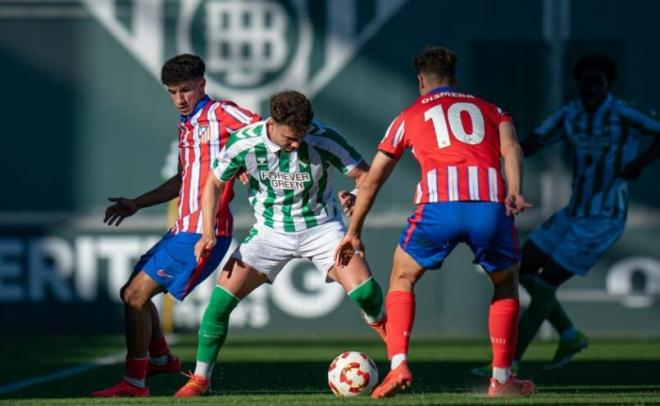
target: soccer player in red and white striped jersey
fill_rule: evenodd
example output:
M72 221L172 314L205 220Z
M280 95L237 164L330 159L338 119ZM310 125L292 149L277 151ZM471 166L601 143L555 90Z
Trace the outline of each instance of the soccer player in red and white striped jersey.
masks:
M494 105L469 94L456 92L450 86L442 86L421 97L392 122L378 148L382 152L398 160L406 149L411 149L421 168L421 179L418 183L415 204L460 201L481 201L504 202L504 188L501 170L499 126L503 123L512 123L511 116Z
M121 289L121 296L125 306L127 352L125 372L122 380L109 388L91 393L92 397L149 396L145 378L157 373L179 371L181 364L179 358L171 354L160 327L158 311L150 298L162 292L182 300L200 283L214 271L230 246L233 222L229 204L233 196L233 186L225 187L216 216L217 245L203 261L197 262L194 253L194 246L202 234L201 197L213 160L217 158L232 132L259 120L259 116L226 100L213 100L205 94L205 64L197 55L181 54L167 61L161 69L161 81L166 86L174 106L181 114L179 125L179 172L155 189L133 199L119 197L110 199L114 203L106 209L104 223L117 225L140 209L169 201L178 196L178 217L175 224L160 241L139 259L128 281Z
M530 206L521 194L522 174L522 154L510 116L494 105L472 95L455 90L456 82L456 56L446 48L428 47L415 60L421 96L392 122L380 144L367 178L360 186L349 230L337 249L337 260L341 263L362 250L361 234L364 221L379 189L391 173L405 150L409 148L421 167L421 179L417 187L416 199L417 207L401 237L395 253L386 305L386 338L391 371L371 395L375 398L390 396L412 384L412 376L407 365L407 356L414 315L415 301L413 287L427 269L437 269L458 243L467 243L475 254L475 262L481 264L493 283L494 291L489 314L489 325L493 354L493 376L488 392L492 396L530 395L534 390L533 382L516 379L511 372L516 339L519 307L517 288L517 277L520 259L513 216ZM501 173L501 158L504 158L505 183Z

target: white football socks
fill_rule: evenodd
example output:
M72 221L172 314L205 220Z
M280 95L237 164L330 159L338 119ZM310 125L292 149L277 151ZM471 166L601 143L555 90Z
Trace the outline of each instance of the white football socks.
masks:
M395 369L397 367L402 363L407 361L407 355L405 354L396 354L392 357L391 362L391 370Z
M194 373L194 375L196 375L204 377L207 379L211 378L212 371L215 364L213 363L209 364L198 360L196 363L196 367Z
M492 377L496 379L498 383L503 384L507 382L511 375L511 369L509 368L503 368L493 367L493 372Z

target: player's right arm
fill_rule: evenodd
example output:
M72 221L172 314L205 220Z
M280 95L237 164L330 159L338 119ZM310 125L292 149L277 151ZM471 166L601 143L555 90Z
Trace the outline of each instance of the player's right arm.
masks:
M106 208L104 219L104 223L117 226L126 218L136 213L139 209L152 206L172 200L178 196L181 185L181 175L178 173L169 179L156 188L141 195L136 198L116 197L110 197L109 200L114 203Z

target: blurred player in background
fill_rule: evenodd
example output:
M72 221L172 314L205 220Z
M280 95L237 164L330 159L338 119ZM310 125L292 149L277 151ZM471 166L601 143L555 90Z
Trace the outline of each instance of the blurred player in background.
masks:
M221 273L200 325L196 367L188 382L176 393L174 397L190 397L203 395L209 391L212 369L227 335L230 314L241 300L262 284L272 283L286 264L294 258L306 258L311 260L327 282L336 281L345 289L348 295L359 307L366 322L382 336L384 332L383 295L380 286L372 276L363 258L358 254L341 269L334 264L334 252L345 231L340 212L335 204L330 179L332 166L354 180L359 188L367 174L368 166L357 152L334 130L313 119L311 102L302 94L295 91L285 91L272 96L270 103L271 117L234 133L213 166L213 174L208 178L203 196L203 236L196 245L195 252L198 257L209 255L219 242L213 232L215 220L213 214L218 203L224 203L220 194L228 187L227 183L243 168L250 177L250 199L257 221L251 231L234 253L230 262ZM342 193L342 203L350 207L353 203Z
M525 157L530 156L544 146L559 141L566 141L573 151L573 175L572 196L567 206L557 212L532 233L523 248L520 282L531 296L530 306L523 312L520 322L520 330L515 360L519 361L544 320L548 320L560 336L559 344L549 368L563 366L577 353L588 346L587 337L575 327L556 297L557 288L575 275L585 275L623 233L628 209L628 195L627 180L637 178L644 167L660 155L660 121L644 114L611 94L612 85L617 77L616 64L604 55L587 55L573 67L573 75L577 82L580 98L565 105L545 120L522 144ZM638 156L640 135L656 136L650 148Z
M157 188L133 199L121 197L110 198L113 204L106 209L104 223L117 226L126 218L143 208L166 202L179 197L177 222L137 263L129 279L120 292L125 307L125 330L127 353L124 377L120 382L104 390L93 392L92 397L137 396L149 396L145 378L157 373L179 371L181 364L179 358L171 354L160 327L159 314L151 298L162 291L182 300L217 267L230 245L233 225L229 204L233 196L233 183L229 180L223 191L222 203L212 215L215 220L215 228L209 231L217 238L218 243L209 253L206 261L198 265L194 253L194 246L202 233L201 193L213 161L219 156L231 133L259 119L257 115L229 101L214 101L205 94L205 64L198 56L183 54L169 60L162 66L161 81L166 86L175 107L181 114L179 125L179 172Z
M389 397L412 384L412 375L408 368L407 357L415 309L414 286L427 269L438 269L446 257L459 242L467 243L475 254L475 262L482 266L495 286L489 313L489 328L493 351L492 378L488 393L492 396L525 396L534 392L534 384L530 381L517 380L511 373L516 338L519 307L517 287L518 281L519 256L514 216L530 206L522 195L522 154L510 116L497 107L472 95L456 91L456 55L446 48L430 47L423 50L415 60L420 97L392 122L379 146L367 178L361 185L350 226L337 251L337 260L342 262L353 255L354 250L362 250L361 234L365 219L374 202L377 192L387 179L406 149L410 149L420 165L422 174L416 193L417 207L401 237L394 256L389 290L386 301L386 339L391 371L372 393L373 398ZM501 175L501 157L505 162L506 185Z

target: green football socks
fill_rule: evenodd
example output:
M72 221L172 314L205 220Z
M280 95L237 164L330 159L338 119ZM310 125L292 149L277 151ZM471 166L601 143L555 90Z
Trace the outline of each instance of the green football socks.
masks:
M221 348L227 336L229 319L230 314L240 301L229 292L220 286L216 286L213 291L211 298L203 316L199 331L198 339L197 360L209 364L214 363Z
M544 283L537 278L530 280L523 280L521 277L521 282L526 288L532 299L530 305L523 313L519 323L519 332L515 360L520 360L526 349L533 339L543 322L548 316L557 302L555 296L556 288Z
M547 319L558 333L561 334L566 331L573 328L573 324L560 303L555 297L553 306L547 318Z
M359 307L363 311L365 318L368 323L373 323L378 322L382 318L383 306L383 295L381 287L375 279L371 276L366 280L349 292L348 295Z

